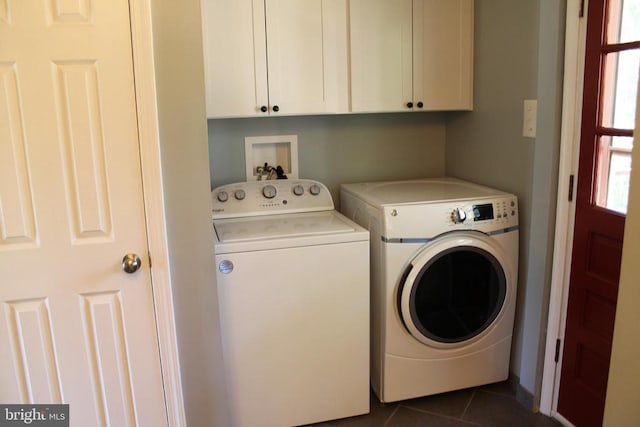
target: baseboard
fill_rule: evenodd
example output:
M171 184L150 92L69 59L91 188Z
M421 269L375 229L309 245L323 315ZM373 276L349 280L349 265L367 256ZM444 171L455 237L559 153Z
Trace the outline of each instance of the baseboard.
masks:
M534 412L538 412L538 408L534 404L534 396L520 384L519 377L511 373L509 380L512 384L515 389L515 397L518 402L528 410Z

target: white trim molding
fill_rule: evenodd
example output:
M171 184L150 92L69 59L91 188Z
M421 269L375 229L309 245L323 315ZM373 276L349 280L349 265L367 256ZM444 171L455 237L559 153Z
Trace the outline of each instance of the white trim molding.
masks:
M575 190L573 202L568 200L570 188L570 176L577 178L578 157L581 122L586 26L586 10L583 17L580 17L581 0L568 0L567 7L562 118L557 205L553 262L547 332L540 406L540 411L566 423L565 419L556 411L558 390L563 346L556 364L556 340L561 339L563 343L567 305L575 213ZM578 183L575 179L573 185L574 191Z
M152 17L150 0L130 0L131 28L140 153L146 223L151 266L151 273L157 331L167 413L168 427L181 427L186 426L181 380L171 285L164 203L160 148L153 48Z

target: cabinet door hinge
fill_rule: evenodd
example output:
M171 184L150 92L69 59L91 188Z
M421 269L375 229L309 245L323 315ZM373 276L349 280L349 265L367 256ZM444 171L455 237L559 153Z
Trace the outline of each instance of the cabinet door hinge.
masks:
M556 363L560 360L559 359L561 344L561 340L559 339L556 340L555 355L554 360Z
M569 186L568 197L568 201L573 201L574 187L574 176L572 173L569 178Z
M153 267L152 266L152 262L151 255L149 255L148 258L149 264L149 268Z
M580 2L579 15L580 18L584 17L584 10L585 0L581 0Z

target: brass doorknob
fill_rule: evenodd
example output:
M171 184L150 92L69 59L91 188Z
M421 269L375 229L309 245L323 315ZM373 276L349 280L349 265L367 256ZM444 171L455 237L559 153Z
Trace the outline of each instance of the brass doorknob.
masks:
M140 258L137 254L129 253L124 256L122 260L122 268L124 272L130 274L134 273L140 269L142 262Z

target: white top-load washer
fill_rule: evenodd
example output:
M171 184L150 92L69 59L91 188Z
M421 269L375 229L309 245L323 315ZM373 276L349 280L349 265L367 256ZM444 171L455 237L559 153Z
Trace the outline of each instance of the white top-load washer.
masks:
M294 426L369 413L369 235L367 231L334 210L332 198L326 187L317 181L297 179L245 182L221 186L212 191L218 293L224 361L234 426Z
M518 255L518 209L516 196L497 190L451 178L349 184L341 186L341 212L370 231L371 241L372 320L371 339L371 377L373 389L382 402L390 402L507 380L516 298Z

